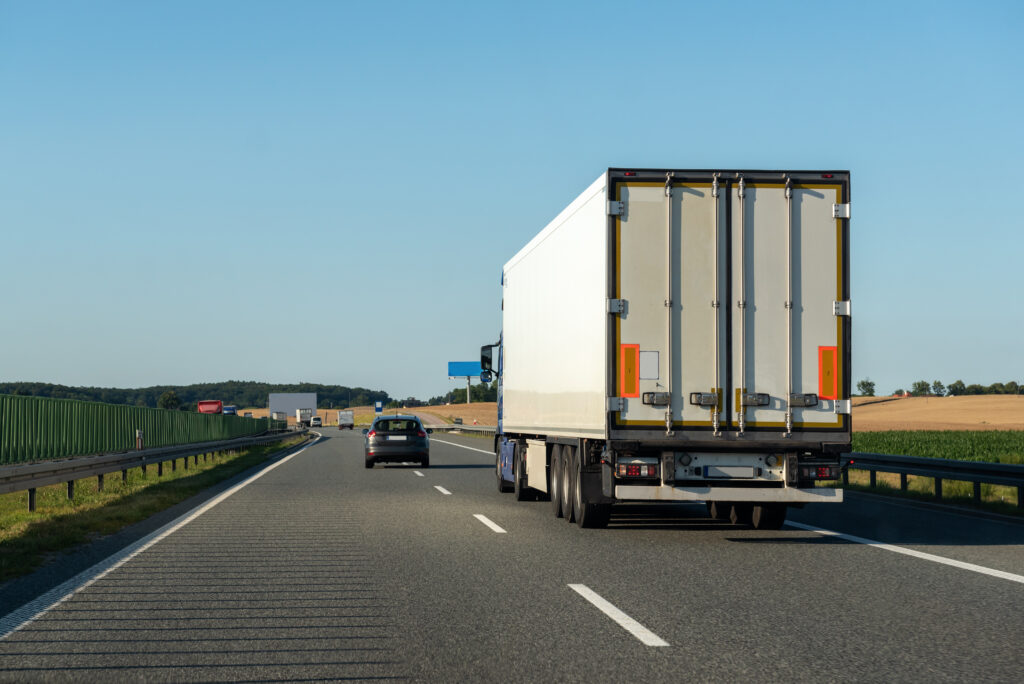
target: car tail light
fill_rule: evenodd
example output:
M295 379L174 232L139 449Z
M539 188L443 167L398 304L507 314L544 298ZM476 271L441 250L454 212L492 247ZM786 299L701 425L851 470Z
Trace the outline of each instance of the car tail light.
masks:
M368 434L367 435L368 438L372 438L373 437L377 434L375 430L370 430Z
M427 433L423 430L422 429L417 432L417 436L423 438L427 436Z
M657 477L658 474L657 465L638 464L618 464L618 477Z

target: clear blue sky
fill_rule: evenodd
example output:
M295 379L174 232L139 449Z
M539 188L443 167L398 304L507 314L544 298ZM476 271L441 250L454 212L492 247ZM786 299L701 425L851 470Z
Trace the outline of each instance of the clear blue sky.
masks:
M608 166L724 168L849 168L853 173L852 277L855 379L871 377L885 393L919 379L985 383L1024 379L1024 219L1022 213L1024 2L455 3L281 2L60 2L0 0L0 281L4 294L0 379L121 387L225 380L304 381L360 385L423 399L459 385L446 379L446 361L475 359L480 345L498 338L501 265Z

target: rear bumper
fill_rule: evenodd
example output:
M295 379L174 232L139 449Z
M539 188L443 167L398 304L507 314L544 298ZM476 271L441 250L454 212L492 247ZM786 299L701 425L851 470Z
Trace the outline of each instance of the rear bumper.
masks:
M841 503L843 499L843 490L830 488L748 488L726 487L674 487L666 485L655 486L617 485L615 489L615 497L620 500L661 501L687 501L692 502L709 501L758 502L805 503Z
M416 460L429 456L429 447L417 446L381 446L366 450L366 457L374 459L379 462L401 462L411 460Z

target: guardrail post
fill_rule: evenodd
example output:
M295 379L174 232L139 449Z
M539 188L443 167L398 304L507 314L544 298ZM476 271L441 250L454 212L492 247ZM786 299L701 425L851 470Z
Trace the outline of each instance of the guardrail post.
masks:
M128 473L127 469L122 469L121 473L122 475L122 482L126 482L128 477Z
M183 466L184 470L188 470L189 468L189 459L186 455L183 459Z
M1018 508L1024 508L1024 486L1018 484L1017 491L1017 504Z
M97 486L97 491L102 492L104 488L104 476L102 473L97 476L98 481Z
M942 499L942 479L936 476L935 481L935 497L940 500Z
M981 482L977 481L973 483L973 502L976 506L981 504Z
M165 464L161 461L162 462L158 462L158 471L157 473L158 477L159 477L163 475L163 466Z
M908 487L908 477L906 473L900 473L900 487L901 491L907 491Z
M194 458L194 466L195 464L198 468L199 459L199 455L197 454L195 454L193 458Z
M876 471L873 469L869 471L869 481L870 487L874 488L876 485Z
M176 458L172 458L171 460L170 458L171 466L171 471L174 472L176 471Z
M36 489L31 487L28 491L28 510L33 513L36 509Z
M849 474L848 469L844 469L842 472L842 481L844 485L849 485Z
M141 466L141 472L143 477L146 477L147 473L147 465L144 461Z
M68 480L67 483L67 496L68 500L72 500L74 495L74 480Z

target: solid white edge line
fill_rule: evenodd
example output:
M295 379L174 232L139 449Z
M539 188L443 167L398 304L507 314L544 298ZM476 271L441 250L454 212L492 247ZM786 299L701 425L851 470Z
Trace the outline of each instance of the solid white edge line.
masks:
M413 471L415 474L416 475L420 477L425 477L425 476L422 472L418 471Z
M474 514L474 517L486 526L496 533L502 534L506 534L507 531L492 521L482 514Z
M436 489L441 493L445 495L452 495L452 493L443 487L439 485L435 485L434 488Z
M669 644L635 620L624 613L585 585L581 584L569 584L568 586L579 594L647 646L660 647L669 646Z
M1024 584L1024 576L981 566L936 555L857 536L791 521L787 521L786 525L817 533L826 536L831 536L889 551L954 567L994 577Z
M271 464L262 470L218 495L201 506L182 515L102 561L94 565L15 610L0 619L0 642L71 598L80 591L90 586L187 524L249 484L298 455L322 439L318 433L317 439L295 452Z
M493 451L479 449L467 446L460 444L437 439L432 439L432 441L440 443L459 447L465 449L487 454L494 455Z

